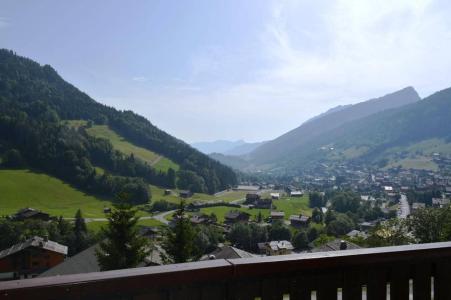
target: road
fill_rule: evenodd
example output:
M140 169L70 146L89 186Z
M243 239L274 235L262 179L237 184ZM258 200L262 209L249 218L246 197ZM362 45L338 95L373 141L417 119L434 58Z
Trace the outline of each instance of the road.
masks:
M173 210L169 211L163 212L162 213L155 215L149 218L152 218L163 223L167 225L169 224L169 222L165 217L170 214L174 213L177 210Z
M410 216L410 207L408 202L407 197L405 194L401 194L400 201L400 207L398 213L398 218L404 219L408 217L409 214Z

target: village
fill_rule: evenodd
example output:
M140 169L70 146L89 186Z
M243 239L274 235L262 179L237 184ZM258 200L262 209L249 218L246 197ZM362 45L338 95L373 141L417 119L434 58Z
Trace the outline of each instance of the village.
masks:
M252 257L357 249L368 245L364 242L374 233L374 228L392 219L407 219L417 211L429 207L444 208L449 206L451 197L451 177L437 174L433 172L409 170L379 171L369 174L359 171L345 170L346 177L339 174L328 177L323 176L296 178L290 185L246 182L230 190L235 192L240 191L246 197L231 202L215 201L189 201L193 196L193 192L165 190L164 195L177 194L181 201L187 201L186 210L186 217L193 228L199 228L198 233L204 232L218 234L217 240L206 248L197 260L207 260ZM95 254L97 243L69 258L68 246L49 240L49 236L31 236L26 240L0 252L0 280L95 272L101 270ZM162 241L167 228L175 227L177 222L174 206L169 206L167 211L154 211L152 217L163 221L164 226L140 226L139 234L149 240L152 247L150 254L138 266L152 266L170 263L162 246ZM31 208L24 208L7 218L12 222L24 222L31 220L42 222L52 222L58 218L45 212ZM106 218L111 212L111 208L104 208Z

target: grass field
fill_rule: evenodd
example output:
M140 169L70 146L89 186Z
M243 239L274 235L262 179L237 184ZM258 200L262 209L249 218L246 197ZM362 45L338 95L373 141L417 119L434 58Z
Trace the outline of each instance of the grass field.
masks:
M274 200L272 204L276 206L277 211L285 211L285 219L289 219L290 215L298 215L302 213L304 215L311 216L313 210L309 206L309 198L307 194L302 197L284 197L278 200Z
M395 161L391 161L385 168L385 169L392 168L400 166L404 169L412 169L423 170L438 171L439 167L438 166L431 158L423 157L416 157L414 158L407 158L400 160Z
M96 125L86 129L90 135L103 138L110 140L114 148L119 151L128 155L132 154L136 157L146 162L151 165L158 170L166 171L170 168L177 170L179 169L179 166L170 160L166 158L160 156L156 153L144 148L135 145L129 142L112 130L106 125Z
M245 198L246 192L244 191L227 191L218 196L211 195L200 193L196 193L191 197L184 200L187 204L198 201L219 201L230 202L236 200L240 200ZM152 194L152 202L160 200L165 200L169 202L175 203L179 204L181 199L178 195L178 190L172 190L174 194L168 195L164 195L165 189L160 188L156 186L150 185L150 189Z
M129 142L106 125L95 125L90 128L86 129L88 133L93 136L108 139L112 144L115 149L125 154L129 155L133 153L135 157L136 157L146 162L151 165L158 170L166 171L171 168L177 171L180 168L177 164L166 158L161 156L154 152L144 148L135 145ZM81 126L85 126L87 122L83 120L69 120L65 121L71 127L77 128Z
M105 206L111 207L111 201L88 195L78 190L58 179L44 174L33 172L29 170L0 170L0 215L8 215L17 212L17 210L26 207L30 207L42 210L55 216L74 217L78 208L82 209L83 215L88 218L97 217L104 217L103 210Z
M254 221L258 215L260 211L263 217L263 218L267 218L269 215L269 209L256 209L238 208L223 206L216 206L218 207L213 207L203 208L199 211L202 213L208 214L215 213L220 223L224 222L224 218L227 213L228 212L232 210L239 210L247 213L251 215L250 219Z

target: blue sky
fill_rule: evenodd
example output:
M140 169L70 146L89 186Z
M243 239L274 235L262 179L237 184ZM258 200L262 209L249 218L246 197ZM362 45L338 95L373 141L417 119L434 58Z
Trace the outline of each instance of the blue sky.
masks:
M420 0L393 0L281 1L264 0L144 1L80 0L76 1L46 0L0 0L0 47L12 49L43 64L50 64L67 80L100 102L122 109L130 109L143 115L160 128L188 142L222 139L257 141L271 139L300 125L303 121L336 105L353 103L380 96L411 85L424 97L451 84L451 5L444 1Z

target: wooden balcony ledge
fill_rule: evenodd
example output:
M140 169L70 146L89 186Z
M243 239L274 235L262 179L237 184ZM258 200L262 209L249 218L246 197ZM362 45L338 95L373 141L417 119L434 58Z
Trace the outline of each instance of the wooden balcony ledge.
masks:
M311 299L326 300L340 298L346 300L362 299L373 300L407 300L410 296L415 300L440 300L451 299L451 242L438 243L317 253L241 259L217 260L103 272L0 282L0 299L59 299L70 300L74 299L103 300L188 299L198 300L202 299L263 299L293 299L300 300Z

